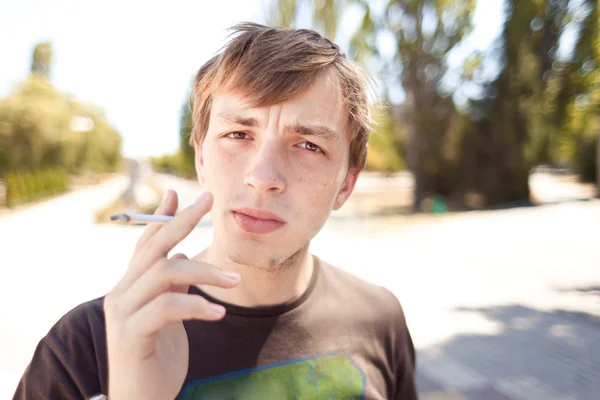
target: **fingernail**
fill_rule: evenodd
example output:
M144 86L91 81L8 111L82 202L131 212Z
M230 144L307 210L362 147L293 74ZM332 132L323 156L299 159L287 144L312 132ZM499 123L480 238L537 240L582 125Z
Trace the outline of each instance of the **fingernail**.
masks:
M235 272L229 271L221 271L222 274L229 279L236 282L240 280L241 278L239 274Z
M211 307L211 312L216 316L221 316L225 313L225 309L223 306L216 304L211 304L210 309Z

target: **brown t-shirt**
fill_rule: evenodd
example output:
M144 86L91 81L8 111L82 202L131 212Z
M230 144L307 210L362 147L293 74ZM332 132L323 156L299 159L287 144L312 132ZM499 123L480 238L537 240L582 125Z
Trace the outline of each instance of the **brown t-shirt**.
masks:
M223 303L203 293L193 285L188 292L208 297L211 301L225 305L228 313L223 320L216 322L186 321L190 353L190 361L186 380L177 398L184 399L417 399L414 378L415 353L400 304L388 290L365 282L316 258L315 269L309 288L301 297L286 304L259 308L247 308ZM102 297L76 307L57 322L37 346L32 360L19 383L14 399L86 399L108 391L106 340Z

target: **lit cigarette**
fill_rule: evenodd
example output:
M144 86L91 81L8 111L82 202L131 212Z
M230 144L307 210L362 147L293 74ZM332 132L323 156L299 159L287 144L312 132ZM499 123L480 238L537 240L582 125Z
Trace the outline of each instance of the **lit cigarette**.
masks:
M110 219L112 221L119 221L129 223L146 223L144 224L153 223L166 223L173 219L173 216L148 214L134 213L129 214L125 213L120 213L111 216Z

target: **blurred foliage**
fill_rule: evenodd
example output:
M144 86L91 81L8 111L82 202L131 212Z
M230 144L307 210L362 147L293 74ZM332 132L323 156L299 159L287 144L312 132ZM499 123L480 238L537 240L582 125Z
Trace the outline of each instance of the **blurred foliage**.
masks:
M35 201L57 194L67 191L70 186L70 181L68 173L62 169L49 169L47 170L32 172L10 172L5 175L6 191L6 205L10 207L31 201Z
M69 174L79 174L86 171L97 173L117 171L121 164L121 136L108 123L102 110L97 106L81 104L72 96L55 89L50 80L52 48L48 42L35 47L32 59L31 74L16 86L8 96L0 99L0 179L7 179L10 174L19 172L27 176L46 176L44 171L64 171ZM24 198L33 199L36 195L27 194ZM8 182L8 191L22 189L13 189ZM49 180L55 175L49 174Z
M506 0L508 15L500 39L501 45L499 49L504 67L493 81L484 83L484 96L469 103L474 128L465 143L476 143L474 136L486 136L486 141L475 147L478 155L476 160L469 160L468 165L480 168L470 178L469 184L483 193L488 203L495 204L526 199L528 194L527 179L530 168L536 164L545 163L578 168L580 173L586 168L578 157L581 152L576 150L586 141L585 136L598 134L594 107L581 107L581 99L585 98L589 89L585 81L583 67L597 69L589 63L593 56L593 48L589 45L598 34L597 5L595 1L570 1ZM572 51L565 48L560 51L562 34L569 30L576 33ZM466 145L463 151L473 147Z
M192 133L193 126L192 119L193 99L191 88L187 99L182 106L180 116L180 123L179 140L180 144L178 156L181 160L181 173L187 178L195 179L196 175L195 166L195 154L194 150L190 144L190 136Z
M188 98L182 106L180 116L179 147L177 153L164 155L160 157L153 158L152 163L153 169L158 172L168 173L177 175L187 179L196 179L196 174L194 160L195 152L191 145L190 147L189 141L192 129L192 99L188 93Z
M267 24L271 26L278 26L291 27L295 22L297 15L298 8L298 4L296 0L280 0L275 3L274 7L273 7L268 10L269 14L267 17Z
M313 18L309 26L302 20L302 27L312 28L338 42L337 28L344 15L341 10L360 9L363 15L346 44L348 57L367 66L382 83L384 100L392 88L401 88L406 100L390 109L390 120L379 127L383 134L374 134L369 144L368 168L386 170L407 166L415 176L414 210L419 211L425 197L444 196L465 204L468 196L482 198L481 205L490 206L529 199L528 176L532 166L542 163L576 168L583 179L598 179L600 148L594 148L599 133L600 77L600 35L597 0L504 0L505 18L500 36L488 51L468 53L461 65L449 65L448 60L458 53L469 51L468 42L476 0L387 0L382 3L365 0L280 0L272 3L269 21L273 25L296 26L303 7L312 11ZM379 44L383 36L393 38L394 52L392 56L382 53ZM561 40L568 35L573 41Z
M193 162L191 162L184 156L182 151L178 151L177 153L164 155L160 157L152 158L152 166L154 171L159 172L177 175L186 179L194 179L196 178L194 166Z
M368 150L365 170L370 171L375 171L392 173L405 169L404 161L401 155L402 151L399 128L401 127L393 122L392 111L390 107L383 108L374 113L374 128L369 138L368 145Z

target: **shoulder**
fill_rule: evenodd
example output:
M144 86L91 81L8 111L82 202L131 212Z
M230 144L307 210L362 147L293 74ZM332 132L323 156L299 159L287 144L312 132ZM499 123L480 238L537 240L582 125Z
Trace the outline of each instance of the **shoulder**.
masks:
M405 320L404 313L398 298L389 290L382 286L376 285L326 262L319 260L321 275L329 293L334 295L340 297L340 300L351 301L353 307L358 307L367 311L374 316L383 321L392 322L396 324L405 325Z
M104 302L104 297L100 297L80 304L63 315L49 331L43 340L51 349L58 353L62 353L63 347L68 347L72 346L81 347L98 347L105 343L105 322L103 306Z
M398 298L387 288L374 284L317 258L320 268L321 288L320 292L333 304L338 313L348 318L355 327L361 327L385 342L394 343L394 347L399 346L413 357L414 350L403 308Z
M104 325L103 298L98 298L79 305L64 314L51 328L38 344L31 360L19 383L14 398L19 399L46 398L89 398L95 394L106 392L107 386L106 335Z
M358 329L364 338L370 338L381 345L389 361L390 373L394 382L394 392L401 393L410 393L414 392L413 374L416 362L414 345L408 328L403 309L398 298L389 290L384 287L370 283L356 276L320 260L321 274L323 281L323 288L328 299L334 298L333 302L336 307L336 314L348 319L354 329ZM400 398L415 398L409 395Z

